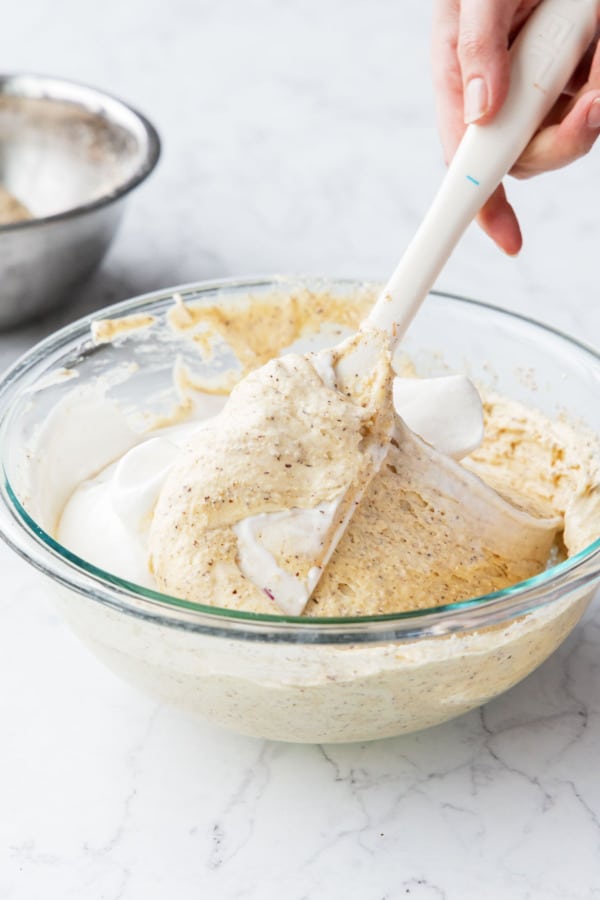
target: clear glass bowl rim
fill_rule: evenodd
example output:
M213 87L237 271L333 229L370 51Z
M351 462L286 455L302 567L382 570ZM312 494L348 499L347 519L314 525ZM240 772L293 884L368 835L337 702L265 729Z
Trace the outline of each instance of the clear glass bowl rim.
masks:
M567 593L591 588L600 581L600 538L575 556L532 578L502 590L442 606L382 615L337 618L281 616L251 613L193 603L136 585L91 565L64 548L30 518L13 491L3 465L0 487L0 537L21 557L59 585L120 612L160 624L232 639L290 643L347 644L410 640L444 635L497 625L563 598ZM34 370L54 356L62 356L90 341L90 325L95 320L148 311L146 307L169 301L175 292L194 300L204 293L302 285L310 287L353 287L366 283L355 279L295 275L221 279L196 282L141 295L98 310L58 330L23 354L0 378L0 448L4 443L12 412L24 386L35 383ZM579 341L533 319L478 300L434 290L432 296L469 306L537 328L570 345L571 349L588 356L600 367L600 354Z

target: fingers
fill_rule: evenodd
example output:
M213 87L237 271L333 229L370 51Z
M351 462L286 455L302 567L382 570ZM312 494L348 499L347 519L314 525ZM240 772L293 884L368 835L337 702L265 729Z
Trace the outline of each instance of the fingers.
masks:
M557 107L562 113L561 117L551 117L551 124L538 132L532 140L516 164L511 174L519 178L527 178L540 173L563 167L588 153L594 144L600 132L600 44L595 47L586 85L580 90L577 96L565 106L564 99Z
M438 121L447 163L451 159L464 132L466 123L474 121L489 121L500 107L508 91L509 75L508 42L515 11L524 5L516 0L443 0L437 0L434 9L432 40L432 61ZM538 0L527 0L527 6L532 7Z
M463 82L464 104L463 114L465 123L478 122L482 123L491 119L500 108L507 94L510 76L508 46L513 17L518 4L513 0L503 0L499 2L482 2L478 0L461 0L457 51Z
M528 178L543 172L554 170L565 166L585 155L590 151L600 133L600 89L587 91L580 97L566 117L558 124L544 128L534 137L511 172L516 178Z
M452 158L464 132L466 123L476 122L484 124L493 119L505 100L510 80L509 42L525 19L538 4L538 0L436 0L432 50L438 121L447 163ZM600 49L597 44L584 60L570 86L571 90L578 89L588 69L587 82L574 98L562 97L542 128L530 143L511 173L523 178L564 166L589 152L600 133ZM482 227L505 252L512 255L518 253L523 242L517 218L501 185L481 211L477 219Z
M435 5L432 35L432 65L438 125L446 164L450 162L464 132L463 107L463 82L457 53L459 0L437 0Z
M486 203L478 215L477 220L481 227L496 243L503 251L512 256L518 254L522 246L522 237L520 227L515 213L507 199L503 185L500 185Z
M525 18L538 0L458 0L437 0L434 13L432 57L438 123L446 162L451 160L462 137L467 123L474 121L483 122L491 120L503 103L509 86L509 37L517 24ZM478 215L478 219L484 230L510 255L518 253L522 243L520 228L515 214L501 186Z
M600 35L599 33L595 46L592 44L591 62L586 86L589 88L600 88ZM600 14L600 6L599 8L599 16Z
M571 95L576 94L591 80L594 67L598 65L597 53L598 43L600 36L600 29L599 29L595 40L590 46L579 63L568 84L565 93Z

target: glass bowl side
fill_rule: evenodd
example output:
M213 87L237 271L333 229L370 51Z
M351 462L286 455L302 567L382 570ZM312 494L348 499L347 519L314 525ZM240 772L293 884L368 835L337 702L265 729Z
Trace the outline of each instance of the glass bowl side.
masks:
M252 615L189 603L129 584L78 559L58 544L29 513L24 473L26 450L48 411L73 389L112 375L111 393L136 410L149 382L162 386L164 403L174 401L171 372L174 355L183 351L180 341L165 327L165 317L173 302L173 291L164 291L126 302L77 322L38 345L8 372L0 384L0 420L3 474L1 515L3 534L15 549L56 582L122 612L179 628L260 641L312 643L354 643L358 641L413 640L418 636L447 634L495 624L557 601L571 591L589 588L600 578L600 541L555 569L505 591L440 608L404 614L331 620ZM469 300L433 294L408 333L404 348L421 374L440 374L448 370L468 372L481 386L498 389L553 416L567 410L596 433L600 433L600 413L597 402L600 362L595 352L531 321ZM179 288L186 302L211 303L224 295L241 303L251 294L286 288L333 289L341 295L360 286L351 282L298 279L258 279L251 281L204 284ZM92 319L143 313L155 321L113 343L97 344L89 337ZM527 366L515 365L515 358L527 360ZM128 377L114 379L115 369Z

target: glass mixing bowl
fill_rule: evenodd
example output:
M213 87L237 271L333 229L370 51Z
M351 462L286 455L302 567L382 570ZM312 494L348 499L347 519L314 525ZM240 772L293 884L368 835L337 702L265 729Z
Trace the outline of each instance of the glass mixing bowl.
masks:
M172 366L175 355L190 351L166 326L165 317L174 304L172 289L127 301L66 327L32 349L0 381L0 419L2 458L0 528L7 543L41 573L69 623L94 653L130 682L223 726L259 737L298 742L364 741L421 729L463 713L511 687L539 665L563 640L584 612L600 579L600 539L568 560L527 581L498 592L441 607L382 616L330 619L251 614L192 603L129 583L76 557L53 538L42 521L33 519L25 485L29 443L58 402L77 386L104 381L117 399L135 415L151 392L172 400ZM432 293L409 331L403 346L421 376L463 371L476 381L552 416L565 414L600 434L600 357L590 349L531 320L467 299ZM224 296L246 302L248 295L259 298L272 291L327 288L339 298L361 288L353 282L276 278L199 284L178 289L186 302L215 304ZM146 326L101 344L91 339L92 320L139 314L151 316ZM62 436L76 471L94 449L84 421L76 419ZM61 466L60 454L50 445L46 452ZM223 364L215 357L207 367Z

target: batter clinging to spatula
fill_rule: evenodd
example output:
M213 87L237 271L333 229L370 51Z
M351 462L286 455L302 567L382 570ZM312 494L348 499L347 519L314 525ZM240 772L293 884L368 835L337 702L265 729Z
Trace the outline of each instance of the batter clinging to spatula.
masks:
M395 415L392 403L392 354L466 227L501 183L551 109L595 35L597 20L596 0L543 0L527 21L512 46L510 88L500 111L486 124L468 126L446 176L423 223L357 334L332 350L276 359L247 376L233 391L222 413L211 421L174 466L161 493L150 535L152 568L162 589L178 594L177 574L185 558L191 567L199 556L188 548L202 544L226 582L231 567L269 597L283 613L301 614L370 484L391 451L411 443L411 438ZM541 533L551 539L558 525L553 518L523 518L523 546L539 547ZM570 24L559 42L543 41L544 34L553 32L558 16ZM466 506L471 499L479 511L483 502L473 482L462 485ZM509 512L490 499L489 522L501 522ZM429 467L443 466L431 456Z

